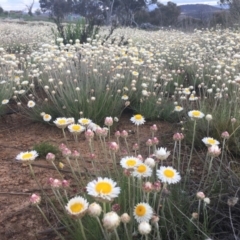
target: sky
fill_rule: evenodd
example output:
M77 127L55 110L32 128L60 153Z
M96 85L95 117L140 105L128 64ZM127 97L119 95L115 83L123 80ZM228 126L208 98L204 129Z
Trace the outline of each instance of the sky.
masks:
M24 10L26 9L26 5L30 5L33 1L34 0L0 0L0 6L5 10ZM197 3L213 5L217 5L217 0L171 0L173 2L177 4L177 5L188 4L197 4ZM33 10L37 10L35 9L39 8L39 1L37 0L35 0ZM164 4L168 2L169 0L161 0L160 2Z

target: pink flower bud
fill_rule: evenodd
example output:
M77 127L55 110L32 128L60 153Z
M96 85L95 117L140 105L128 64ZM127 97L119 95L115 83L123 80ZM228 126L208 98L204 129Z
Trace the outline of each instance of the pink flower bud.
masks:
M119 149L119 145L115 142L110 142L109 145L110 150L113 150L111 151L117 152Z
M128 177L131 176L131 171L127 169L124 169L123 174Z
M151 132L156 132L158 129L156 125L157 124L155 124L151 126L150 129Z
M158 138L154 137L152 140L153 145L157 145L159 142Z
M46 160L53 161L55 160L55 155L52 153L48 153L46 156Z
M59 150L61 151L66 148L68 147L64 144L62 142L59 146Z
M153 184L150 182L145 182L144 184L143 182L142 189L144 192L151 192L153 189Z
M76 158L80 157L80 153L76 150L73 150L72 155L70 155L74 158Z
M122 135L121 134L120 131L116 131L115 133L115 137L118 138Z
M228 132L226 131L224 131L221 135L221 137L225 139L229 139L230 136Z
M94 132L92 130L88 129L89 130L85 131L85 136L87 140L91 140L94 136Z
M72 154L70 149L66 148L62 150L62 154L64 157L68 157L72 155L70 154Z
M112 211L117 212L121 210L119 209L121 209L119 204L115 203L117 204L113 204L112 207Z
M121 137L123 138L127 138L128 136L128 132L125 130L124 129L121 133Z
M139 149L139 147L137 143L136 142L133 146L133 149L134 151Z
M62 182L62 186L63 188L67 188L71 185L70 184L68 180L63 180Z
M176 141L180 141L184 139L184 135L181 133L175 133L173 136L173 140Z
M112 126L113 124L113 118L111 117L106 117L105 120L104 124L107 126Z
M50 178L49 180L51 187L56 188L60 188L62 186L62 182L58 179L54 179Z
M208 154L212 157L217 157L221 154L221 150L217 145L213 145L209 147L208 150Z
M153 144L153 143L151 139L148 139L146 143L146 146L152 146Z
M159 192L161 189L161 182L159 181L157 181L153 183L153 189L155 192Z
M36 204L35 205L40 203L41 199L41 197L40 196L36 194L32 194L30 198L30 201L32 204Z
M90 153L89 155L90 159L94 160L95 158L96 160L96 155L94 153Z
M138 154L140 155L137 155L137 158L142 161L143 161L143 159L142 155Z

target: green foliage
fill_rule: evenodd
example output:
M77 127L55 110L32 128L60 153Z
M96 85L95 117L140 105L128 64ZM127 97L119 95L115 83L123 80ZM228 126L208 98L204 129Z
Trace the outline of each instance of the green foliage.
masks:
M72 23L68 24L67 25L64 32L64 43L68 43L75 44L77 39L78 41L79 39L80 43L86 43L89 38L92 40L96 38L96 33L97 35L99 31L99 27L92 24L87 24L85 19L84 18L80 20L79 19L76 23Z
M55 154L59 153L59 151L57 147L52 144L48 142L42 142L40 143L39 143L33 146L33 150L37 151L37 152L39 155L39 157L45 158L48 153L52 153Z

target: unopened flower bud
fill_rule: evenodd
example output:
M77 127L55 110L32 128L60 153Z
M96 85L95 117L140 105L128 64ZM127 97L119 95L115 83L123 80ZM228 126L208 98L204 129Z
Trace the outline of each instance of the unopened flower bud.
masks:
M119 204L115 203L117 204L113 204L112 207L112 211L117 212L121 210L119 209L121 209Z
M40 196L36 194L32 194L30 198L30 202L35 205L39 204L41 201L41 197Z
M161 189L161 182L159 181L157 181L153 183L153 189L155 192L159 192Z
M239 199L238 197L232 197L228 199L227 203L229 207L232 207L236 205Z
M102 220L103 224L103 227L107 230L111 231L115 229L119 226L120 222L120 217L116 214L118 213L111 211L113 212L109 212L105 214Z
M52 153L48 153L46 156L46 160L53 161L55 160L55 155Z
M154 137L152 140L153 145L158 145L159 141L158 138Z
M150 233L151 231L151 225L147 222L141 222L138 226L138 230L141 235L146 235Z
M196 197L201 200L203 200L205 198L205 194L202 192L197 192Z
M119 149L119 145L115 142L110 142L109 145L109 149L113 151L113 152L117 152Z
M206 197L208 198L205 198L203 199L204 203L209 204L210 204L210 198Z
M85 130L85 136L87 140L91 140L94 136L94 132L92 130L88 129L87 130L86 132Z
M205 118L208 122L212 120L212 115L211 114L207 114L205 117Z
M184 139L184 135L181 133L175 133L173 136L173 140L176 141L180 141Z
M208 150L208 154L212 157L217 157L221 154L221 150L217 145L213 145L209 147Z
M228 132L226 131L224 131L221 135L221 137L225 139L229 139L230 136Z
M153 144L152 140L150 139L148 139L146 143L147 146L152 146Z
M71 157L76 158L80 157L80 153L76 150L73 150L72 155L71 153Z
M145 182L144 184L143 182L142 189L144 192L151 192L153 189L153 184L150 182Z
M116 138L119 138L121 135L122 134L118 131L116 131L114 135L115 135Z
M192 215L192 219L198 219L199 215L197 212L193 212Z
M131 219L131 218L127 213L123 213L120 218L122 219L120 220L124 223L129 223Z
M113 125L113 118L111 117L106 117L104 123L105 125L109 127Z
M88 214L93 217L99 217L102 211L102 207L97 203L95 202L91 204L90 203L88 210Z
M62 154L64 157L68 157L71 156L71 150L67 148L66 148L62 150Z
M70 185L69 181L67 180L62 180L62 187L64 188L68 188Z
M59 146L59 150L61 151L66 148L68 147L64 144L62 142Z
M123 138L127 138L128 136L128 132L125 130L124 129L121 133L121 137Z
M137 143L136 142L133 146L133 150L135 151L139 149L139 147Z
M151 126L150 129L151 132L156 132L158 129L156 125L157 124L155 124Z

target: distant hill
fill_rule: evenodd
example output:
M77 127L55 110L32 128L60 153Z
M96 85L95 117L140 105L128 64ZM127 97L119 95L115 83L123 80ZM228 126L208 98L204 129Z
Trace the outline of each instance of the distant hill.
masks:
M226 9L223 9L219 7L216 7L204 4L187 4L185 5L181 5L179 6L181 10L181 15L189 16L195 18L201 18L199 19L206 18L210 18L213 14L217 12L226 11Z

